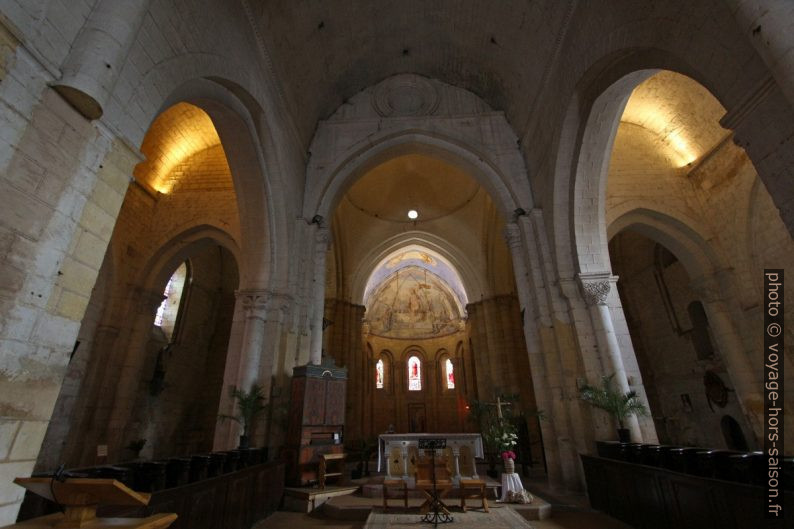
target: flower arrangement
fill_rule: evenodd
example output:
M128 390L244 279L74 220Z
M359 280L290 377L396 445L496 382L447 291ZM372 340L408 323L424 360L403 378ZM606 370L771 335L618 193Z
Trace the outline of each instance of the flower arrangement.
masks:
M516 458L516 453L511 450L506 450L501 453L501 455L502 459L507 460L505 459L510 459L515 460Z

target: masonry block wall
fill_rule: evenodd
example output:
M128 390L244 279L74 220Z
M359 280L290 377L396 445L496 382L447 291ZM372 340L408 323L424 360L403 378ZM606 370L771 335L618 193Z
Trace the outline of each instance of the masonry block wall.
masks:
M632 341L645 352L638 355L644 383L658 399L670 423L659 430L674 443L724 444L716 412L732 414L737 419L750 443L759 442L762 402L754 395L742 395L741 380L746 377L755 385L762 375L762 289L764 268L784 267L794 259L794 244L764 185L744 150L732 143L729 132L716 128L724 136L700 163L680 166L664 154L672 151L659 144L659 138L636 124L622 122L618 128L608 174L606 218L615 247L611 255L614 273L622 277L619 283L633 328ZM722 303L735 330L714 328L715 345L724 352L712 363L695 360L689 332L678 336L679 331L690 329L686 306L696 299L708 307L709 303ZM678 274L666 281L674 291L675 313L684 321L678 330L669 324L652 269L652 251L648 249L649 239L663 245L680 260L669 273ZM729 410L712 410L704 399L702 375L709 368L723 376L728 386L739 391ZM733 348L746 360L746 370L723 363ZM676 233L671 240L692 246L671 248L666 228ZM698 395L691 407L681 401L681 394ZM705 90L701 96L704 107L715 104ZM717 126L713 121L702 126L706 131ZM786 295L794 295L794 287L786 285ZM687 373L675 371L685 365L691 366ZM692 257L696 254L706 256L700 263ZM650 295L661 303L647 304ZM651 238L639 239L631 230ZM705 434L702 424L712 424Z
M221 245L239 239L239 221L234 190L223 149L217 142L171 165L162 180L167 183L167 195L150 189L151 173L137 168L138 181L129 187L115 226L101 281L104 288L95 290L92 301L99 316L85 319L79 336L83 340L67 372L67 379L74 381L62 388L58 408L62 412L54 418L38 467L46 471L63 462L70 466L96 464L98 445L108 445L108 461L119 461L131 455L124 447L132 440L147 438L144 454L161 456L211 448L234 304L233 292L239 286L237 258ZM166 342L153 326L154 316L166 282L177 266L185 259L190 259L194 282L185 288L188 293L184 326L172 351L164 359L170 374L162 396L149 396L148 383L153 374L156 356ZM148 137L146 146L157 143L157 138Z

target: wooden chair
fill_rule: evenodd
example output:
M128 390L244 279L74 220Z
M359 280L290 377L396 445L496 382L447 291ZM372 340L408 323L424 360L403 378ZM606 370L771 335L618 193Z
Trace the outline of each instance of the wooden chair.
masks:
M384 511L388 511L389 490L396 490L401 493L406 510L408 506L408 496L407 483L402 479L397 478L393 479L386 478L383 483L383 503Z
M336 453L332 454L320 454L319 469L318 476L319 488L324 490L326 483L326 479L330 477L339 477L341 482L343 478L344 472L344 462L346 455L345 453Z
M466 503L466 499L480 499L482 508L485 512L489 512L489 509L486 497L487 495L486 483L482 480L468 479L461 479L460 482L461 507L464 513L465 513L467 509Z

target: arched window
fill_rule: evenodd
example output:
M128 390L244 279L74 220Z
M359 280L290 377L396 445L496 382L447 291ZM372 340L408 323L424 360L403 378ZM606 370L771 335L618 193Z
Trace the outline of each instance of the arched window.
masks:
M455 389L454 368L450 358L447 358L444 363L444 384L446 389Z
M376 389L384 389L385 371L383 359L379 359L376 364L375 368L376 374L375 372L376 378Z
M163 294L164 298L157 310L154 322L154 325L160 327L164 333L168 341L172 341L175 329L183 295L184 287L186 283L188 272L187 262L183 262L172 275L165 287Z
M416 356L411 356L408 360L408 391L419 391L422 389L421 374L421 360Z

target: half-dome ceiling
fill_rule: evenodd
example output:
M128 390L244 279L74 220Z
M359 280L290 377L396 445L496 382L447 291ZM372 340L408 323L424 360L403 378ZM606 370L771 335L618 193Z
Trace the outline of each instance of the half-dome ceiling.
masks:
M135 167L134 174L137 181L161 193L169 193L175 180L168 177L178 165L200 151L220 145L220 139L210 117L198 107L185 103L178 103L162 113L154 120L142 143L141 152L146 156L146 160Z
M457 272L445 261L433 252L420 247L410 246L393 253L382 261L371 275L365 293L365 326L368 333L391 338L416 339L439 337L462 330L465 324L465 309L466 297Z
M433 220L453 213L471 201L480 189L479 184L467 174L449 163L425 155L412 154L397 157L379 165L368 172L351 187L345 196L347 201L357 209L373 217L396 222L414 222L407 216L410 209L418 212L417 221Z
M620 121L644 128L656 136L656 141L674 167L684 166L693 162L708 152L727 136L728 132L719 125L719 119L725 114L725 110L716 98L704 87L689 77L669 71L661 71L638 85L631 95Z

